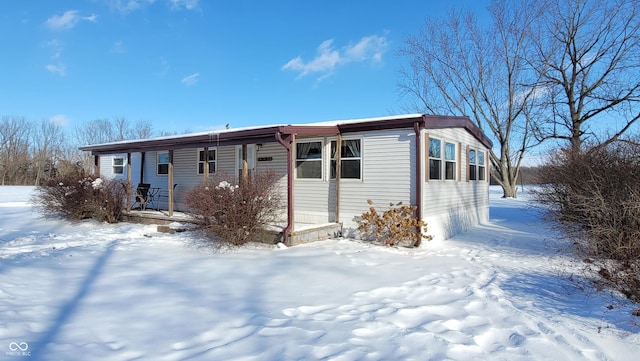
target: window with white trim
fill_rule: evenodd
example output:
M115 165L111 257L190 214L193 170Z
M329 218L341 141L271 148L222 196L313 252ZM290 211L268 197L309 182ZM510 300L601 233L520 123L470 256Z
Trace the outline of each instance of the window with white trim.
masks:
M429 148L428 152L429 162L429 180L438 180L442 179L442 159L441 140L433 138L429 138Z
M113 174L124 174L124 158L122 157L113 157L112 160Z
M362 154L361 141L360 139L347 139L342 140L340 156L341 160L341 166L340 179L361 179L361 158ZM336 155L337 141L331 141L331 160L330 173L331 179L336 179L336 169L337 159Z
M322 141L312 141L308 142L296 142L296 177L303 179L322 179Z
M469 153L468 161L469 163L469 177L468 175L469 180L477 180L477 166L476 151L470 148Z
M452 143L445 142L445 180L456 180L456 145Z
M166 175L168 174L169 166L169 159L170 161L169 152L167 151L160 151L158 152L157 153L157 174L160 175Z
M478 151L477 154L478 175L478 180L482 181L486 180L486 175L485 156L485 152L481 151Z
M205 149L198 150L197 174L201 175L204 174L205 164L208 163L209 165L209 174L215 173L216 169L216 149L208 149L205 155Z

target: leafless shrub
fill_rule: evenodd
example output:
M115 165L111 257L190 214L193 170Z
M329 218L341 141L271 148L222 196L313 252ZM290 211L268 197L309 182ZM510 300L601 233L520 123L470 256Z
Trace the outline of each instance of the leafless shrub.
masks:
M594 147L584 153L566 150L560 151L541 169L540 175L545 184L536 194L537 200L548 206L548 215L568 238L572 240L579 257L584 261L585 269L597 275L594 280L595 288L611 287L623 294L633 302L640 302L640 181L640 146L629 143L618 142L607 147Z
M125 204L127 183L118 180L97 178L86 176L81 172L49 180L42 186L37 187L31 202L39 207L42 213L51 216L59 216L71 220L80 220L90 218L111 223L120 222Z
M418 247L421 243L423 239L431 240L432 236L423 234L422 229L426 230L426 224L415 216L416 207L412 206L404 205L400 202L396 204L391 203L388 209L381 212L376 209L372 200L367 200L370 206L369 211L362 214L358 221L358 230L363 238L367 240L377 241L389 246L405 246Z
M275 172L269 171L255 174L248 179L236 184L232 177L224 174L218 174L208 181L202 183L187 193L186 198L187 205L190 209L201 221L200 227L219 241L233 245L242 245L250 241L273 242L273 233L268 231L268 227L272 226L278 221L282 214L281 198L276 189L276 185L279 178Z

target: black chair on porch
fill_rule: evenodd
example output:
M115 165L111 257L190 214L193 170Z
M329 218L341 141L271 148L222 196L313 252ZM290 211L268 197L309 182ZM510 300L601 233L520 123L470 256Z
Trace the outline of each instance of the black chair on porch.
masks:
M141 210L146 210L147 205L151 203L151 198L150 200L149 192L151 185L147 183L139 183L136 189L134 204L133 203L132 208L137 208Z

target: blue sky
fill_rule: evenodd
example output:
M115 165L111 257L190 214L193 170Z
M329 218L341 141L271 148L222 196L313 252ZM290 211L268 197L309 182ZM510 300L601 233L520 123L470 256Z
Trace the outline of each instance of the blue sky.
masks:
M396 87L398 70L405 60L396 54L406 35L415 34L429 16L445 16L451 6L473 6L481 16L488 1L397 0L393 1L314 1L292 0L272 1L136 0L24 1L12 0L0 4L0 45L3 50L0 74L0 115L23 116L31 120L51 120L69 129L85 121L102 118L124 117L131 121L151 120L155 131L180 132L187 130L196 132L219 128L228 123L231 127L372 117L403 113L402 105L407 101L400 98Z

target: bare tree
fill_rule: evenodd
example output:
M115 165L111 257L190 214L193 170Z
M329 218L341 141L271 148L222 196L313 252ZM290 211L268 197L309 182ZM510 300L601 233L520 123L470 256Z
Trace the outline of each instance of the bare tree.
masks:
M35 175L33 180L35 185L39 185L43 179L54 177L63 155L63 148L65 144L65 137L62 128L58 125L49 121L45 120L38 125L34 126L34 131L31 142L32 146L31 154Z
M530 135L532 120L535 116L538 93L533 85L537 82L536 74L532 72L526 58L530 45L530 31L532 23L540 14L541 9L536 2L523 0L510 2L494 1L489 8L493 25L482 28L470 11L452 11L447 20L427 19L424 26L417 35L407 37L400 54L409 58L409 67L401 69L400 91L414 99L413 110L424 112L455 115L469 115L484 132L489 130L497 148L490 151L492 174L502 187L504 197L515 197L519 169L525 152L537 143Z
M153 136L153 126L151 121L147 120L140 120L135 123L135 126L132 130L132 139L147 139Z
M568 141L574 151L580 151L585 140L590 139L602 145L608 144L620 138L640 117L640 3L636 0L558 0L547 2L544 16L538 19L536 25L534 54L530 61L541 78L539 88L544 89L550 114L537 124L536 135L541 139L555 138Z
M32 123L27 120L23 117L17 117L3 116L0 122L0 175L2 178L2 185L9 184L25 184L27 181L30 167L29 139L32 129Z

